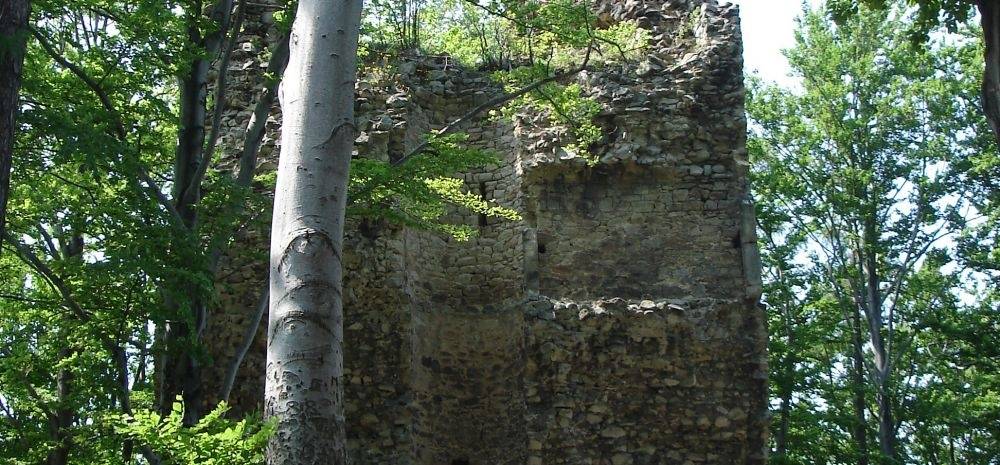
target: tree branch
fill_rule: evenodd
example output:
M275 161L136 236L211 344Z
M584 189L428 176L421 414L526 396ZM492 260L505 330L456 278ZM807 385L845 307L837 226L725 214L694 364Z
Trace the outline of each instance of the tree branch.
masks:
M58 250L55 246L53 239L41 223L36 224L36 228L41 236L46 247L51 256L55 259L61 259L62 257Z
M59 294L63 300L63 304L73 313L83 321L89 321L93 315L80 306L74 299L68 286L65 281L35 255L28 246L16 240L7 232L3 239L9 244L14 247L22 259L45 279Z
M139 178L145 185L147 189L157 202L160 205L167 210L176 226L186 229L183 219L177 209L167 196L162 191L156 183L150 176L140 163L137 167L137 174Z
M194 195L207 173L210 164L214 156L216 145L221 134L221 124L225 103L229 62L241 31L244 17L244 9L242 0L238 0L236 16L226 48L221 57L215 91L212 124L212 128L197 169L190 182L183 191L182 203L189 204L195 202Z
M438 130L433 132L432 136L427 138L402 157L390 163L390 167L397 168L403 165L413 158L429 150L431 140L438 137L454 132L460 127L488 110L498 107L539 88L544 85L573 76L585 70L589 63L594 46L592 41L581 64L573 69L544 78L538 80L509 94L505 94L494 98L474 108L462 116ZM357 203L357 199L366 197L378 187L377 185L368 185L353 197L348 199L348 209Z
M290 33L283 33L271 55L268 64L266 73L271 76L260 92L244 136L243 149L239 162L239 169L236 179L237 185L246 187L250 185L264 134L267 120L277 92L277 88L288 62Z
M238 171L235 181L235 185L247 189L251 184L262 141L265 134L266 124L280 81L288 62L290 34L284 33L277 44L269 60L267 71L272 77L264 84L244 134L243 151L240 157ZM229 241L235 236L236 232L228 230L213 238L210 254L210 268L214 272L223 253L223 245ZM234 213L241 213L245 208L244 202L232 206Z
M490 15L505 19L526 30L538 30L551 33L565 40L570 41L576 39L567 34L546 26L534 24L503 11L492 8L476 0L460 0L463 2L475 8L480 9ZM593 35L591 29L589 21L586 25L588 30L588 35L592 41L597 41L609 44L615 46L619 51L623 59L625 59L625 53L621 46L612 40Z
M64 57L59 53L54 48L45 36L32 26L28 26L29 30L49 56L59 64L71 72L80 79L93 91L100 101L102 105L113 117L114 128L118 139L124 143L127 133L120 114L115 107L106 91L92 78L81 68Z
M5 234L4 241L13 246L23 260L31 266L37 272L59 293L63 300L63 305L70 309L73 314L83 322L91 321L93 314L85 310L77 303L65 282L33 253L28 246L14 239L9 234ZM111 353L116 355L115 364L116 371L121 369L121 360L116 356L120 353L125 354L118 346L105 337L101 336L101 342ZM128 403L127 381L119 384L118 393L124 413L128 414L131 410ZM151 464L160 464L160 459L147 445L141 448L143 454ZM47 414L51 416L51 411L46 410ZM125 391L119 390L125 385ZM121 376L120 370L117 375ZM33 389L29 384L29 389Z
M115 128L115 134L118 140L124 144L127 140L127 133L120 114L115 107L106 91L91 77L81 68L68 60L56 51L46 37L36 29L29 26L30 31L51 58L74 74L90 88L98 98L104 108L113 116ZM137 159L137 169L139 178L157 201L164 208L174 217L179 220L181 217L174 206ZM179 223L183 226L183 220Z
M587 51L583 61L579 66L565 72L556 74L536 81L511 93L496 97L478 106L442 128L434 132L433 137L439 137L453 132L462 125L488 110L501 106L542 86L577 74L585 70L590 60L593 47L593 42ZM399 159L391 163L391 166L396 167L400 166L427 149L430 144L430 139L423 142Z

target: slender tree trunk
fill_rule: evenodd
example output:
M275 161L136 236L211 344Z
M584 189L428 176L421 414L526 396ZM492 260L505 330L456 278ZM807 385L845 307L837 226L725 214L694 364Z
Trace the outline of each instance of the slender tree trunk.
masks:
M4 238L6 222L6 210L9 194L14 140L15 118L19 110L18 96L28 33L26 28L30 5L29 0L2 0L0 4L0 238Z
M851 313L850 321L852 337L851 349L852 367L851 374L853 407L855 419L850 432L858 450L858 465L868 465L870 461L866 414L867 403L865 397L865 370L863 354L861 331L861 321L856 307Z
M787 443L791 420L792 399L796 384L795 379L796 356L794 352L796 341L794 329L795 320L792 313L789 295L785 296L782 305L782 317L787 346L791 349L780 362L782 376L777 387L780 400L778 429L775 435L775 457L785 458L787 454ZM779 283L782 287L786 287L783 270L779 267L777 271Z
M266 127L266 123L276 94L277 88L287 67L290 42L290 36L284 33L272 51L268 64L267 73L273 77L265 83L259 94L244 135L243 150L240 157L239 170L236 177L236 185L243 187L250 186ZM242 203L239 208L243 207Z
M69 433L74 417L74 411L69 404L69 399L72 380L72 374L66 367L58 370L56 394L58 400L53 416L49 419L50 435L57 444L54 449L50 450L46 458L46 465L67 465L69 457L69 453L72 445ZM59 355L61 359L68 358L71 354L69 349L61 349Z
M948 449L949 465L955 465L956 463L955 456L955 452L954 435L951 427L949 427L948 436Z
M267 77L260 92L244 133L243 146L238 165L238 169L234 180L236 187L250 189L269 114L288 61L290 35L286 32L281 36L272 50L267 69ZM269 281L265 280L264 287L258 303L237 353L227 366L224 378L216 402L228 402L236 375L254 339L263 317L267 312L269 301ZM217 271L219 262L226 250L226 246L234 237L236 232L234 228L221 231L211 240L210 261L210 270L214 275ZM241 215L247 207L244 200L228 205L227 215Z
M197 228L198 216L195 206L200 199L200 186L192 183L204 150L207 89L209 63L207 59L194 60L189 74L180 84L180 125L175 157L173 198L184 225L190 232ZM200 415L199 388L201 383L199 365L190 346L198 340L198 336L205 324L206 316L200 296L196 290L186 302L175 302L172 306L177 317L166 325L165 333L167 353L162 378L159 409L161 414L168 414L177 395L181 395L183 400L185 425L195 424ZM192 26L189 38L196 43L201 42L197 27ZM180 308L185 304L189 306L192 319L185 318Z
M269 299L269 284L265 283L255 311L251 316L236 352L227 365L218 397L219 402L229 402L229 398L238 372L246 355L251 347L256 336L263 316L267 311Z
M206 400L227 400L228 394L219 399L208 399L212 393L205 392L201 382L200 367L196 358L190 353L185 353L182 340L190 329L186 323L174 323L159 331L157 339L165 341L166 345L181 346L160 355L157 360L157 373L163 373L158 379L161 412L166 413L177 395L183 394L187 422L191 424L199 419L202 409L213 408ZM268 77L259 94L244 135L242 153L239 160L239 168L234 180L238 188L249 188L253 180L253 175L266 127L266 122L280 81L288 61L289 35L283 34L272 51L267 70ZM221 231L209 241L208 259L208 273L214 276L226 247L236 231L230 229ZM192 294L192 301L199 305L195 310L196 329L199 336L208 317L208 309ZM204 168L197 164L174 167L179 170L186 170L185 181L190 187L192 178L199 178L204 175ZM184 194L176 190L174 194L179 206L182 202L198 202L201 190L196 186ZM199 107L202 115L207 115L203 101L195 94L193 98L182 98L183 105ZM239 215L245 210L245 202L227 205L226 215ZM185 155L179 151L178 160L193 160L198 158L189 152ZM201 79L207 86L207 76L200 77L194 76L188 80ZM239 21L233 26L235 37L238 33ZM188 150L202 150L193 144ZM199 135L204 140L204 130ZM228 391L231 386L219 392ZM202 160L209 161L203 155Z
M50 436L58 445L49 452L46 458L46 465L67 465L73 444L70 432L75 418L74 411L70 398L74 376L67 366L59 370L56 379L56 392L57 402L53 415L50 419ZM68 240L61 240L61 258L65 260L81 260L84 248L84 240L80 233L69 234ZM59 359L64 360L70 357L74 351L69 348L62 348L59 352Z
M173 190L174 206L184 226L193 237L197 237L198 221L197 205L201 197L201 183L210 160L204 160L206 135L208 75L212 60L218 53L229 29L234 0L218 0L209 11L208 19L217 27L206 35L202 34L203 24L190 24L187 40L204 48L204 55L192 61L190 71L180 82L180 125L174 163L174 185ZM197 344L207 323L207 306L197 288L187 296L187 302L174 302L170 305L177 316L164 328L164 353L162 357L158 397L160 414L168 414L177 395L182 397L184 408L184 423L191 426L200 419L203 401L201 365L192 346ZM188 305L189 312L182 312L182 305Z
M347 463L343 395L343 355L342 246L349 166L355 134L353 103L362 0L300 0L292 32L290 58L280 97L283 112L282 145L275 196L270 255L270 300L265 397L265 415L279 423L267 449L269 465L342 465Z
M783 389L780 397L779 416L779 428L775 435L775 457L779 457L784 458L787 454L787 438L790 426L790 415L792 395L791 389Z
M885 459L892 464L897 463L895 428L889 384L891 367L884 331L885 323L882 316L882 300L876 247L879 237L877 222L873 214L866 216L863 233L866 280L865 287L865 307L873 354L873 365L876 400L878 408L878 430L880 451Z
M1000 144L1000 4L995 0L976 0L980 14L985 46L984 62L985 62L981 94L983 110L999 146Z

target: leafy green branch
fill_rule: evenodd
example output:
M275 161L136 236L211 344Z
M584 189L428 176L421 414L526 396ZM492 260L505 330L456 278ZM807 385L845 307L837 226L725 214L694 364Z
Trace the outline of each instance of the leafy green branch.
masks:
M162 416L153 410L138 410L131 414L109 413L103 419L103 423L121 437L146 445L156 453L165 465L196 465L261 464L264 460L263 452L268 439L276 428L273 422L265 422L254 416L237 421L224 418L229 407L223 402L211 412L205 415L192 427L185 427L182 401L178 400L168 415Z

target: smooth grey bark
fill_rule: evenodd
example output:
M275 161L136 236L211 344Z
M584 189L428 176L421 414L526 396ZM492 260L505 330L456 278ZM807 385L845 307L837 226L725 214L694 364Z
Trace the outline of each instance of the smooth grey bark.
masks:
M18 111L18 96L28 33L26 28L30 5L29 0L5 0L0 3L0 238L4 238L6 221L6 210L9 194L13 152L16 115Z
M277 429L270 441L266 455L269 465L342 465L347 463L343 393L343 353L342 248L349 166L356 131L353 106L362 0L300 0L292 32L289 63L279 96L283 113L282 144L275 195L270 254L270 304L265 391L265 417L277 420Z

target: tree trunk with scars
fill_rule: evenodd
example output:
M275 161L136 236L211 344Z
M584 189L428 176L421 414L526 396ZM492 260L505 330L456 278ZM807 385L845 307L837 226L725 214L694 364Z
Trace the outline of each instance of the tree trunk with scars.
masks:
M29 0L5 0L0 3L0 238L4 237L6 221L6 208L9 195L11 169L14 141L15 118L18 111L18 95L28 32L26 28L30 5Z
M267 455L269 465L342 465L347 463L343 395L343 371L342 246L349 166L355 135L353 101L362 0L300 0L292 32L289 62L280 94L283 115L282 144L274 205L270 259L270 305L265 394L265 416L277 420L277 429L269 444Z

